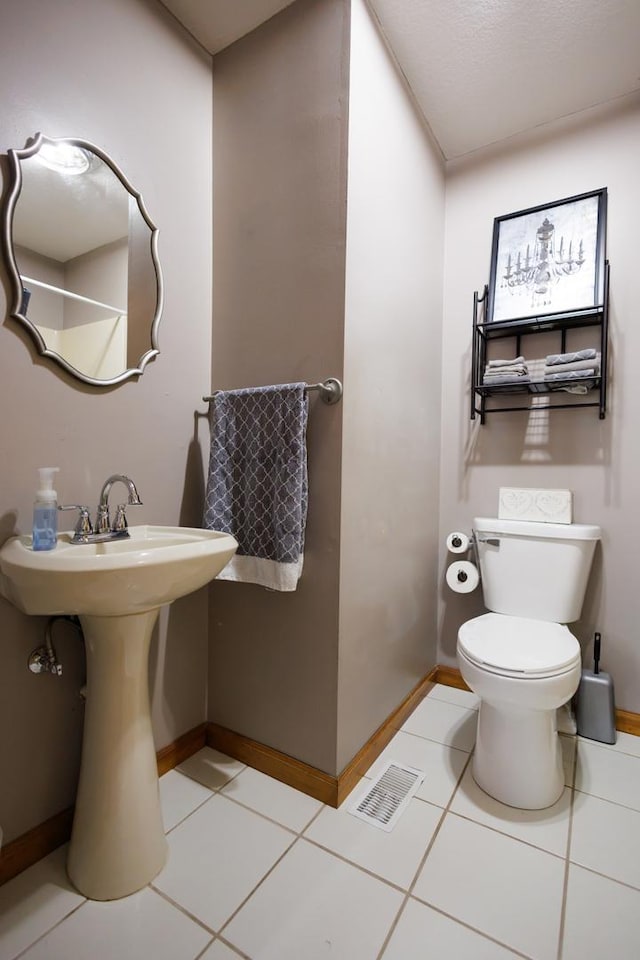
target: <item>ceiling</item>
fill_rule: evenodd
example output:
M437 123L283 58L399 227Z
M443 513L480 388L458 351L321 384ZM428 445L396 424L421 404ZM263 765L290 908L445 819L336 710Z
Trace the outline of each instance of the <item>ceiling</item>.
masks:
M130 195L112 169L96 155L87 150L91 157L91 165L87 171L78 176L69 176L49 168L40 162L38 153L20 160L21 188L16 204L12 227L13 242L33 252L62 263L112 242L127 239L129 234Z
M446 160L453 159L522 131L640 90L640 0L367 0ZM161 0L211 54L215 54L288 6L294 0Z
M295 0L206 0L160 0L211 54L219 52L227 46L248 33L292 3Z

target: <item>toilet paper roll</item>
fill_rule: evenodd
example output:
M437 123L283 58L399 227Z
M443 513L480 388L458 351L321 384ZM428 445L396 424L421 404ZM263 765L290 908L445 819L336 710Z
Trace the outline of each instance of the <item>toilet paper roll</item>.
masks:
M467 553L469 546L469 537L463 533L455 531L447 535L446 544L448 551L457 554Z
M461 593L468 593L473 591L478 586L480 578L478 571L475 565L468 561L456 561L447 568L446 575L446 580L448 585L454 592Z

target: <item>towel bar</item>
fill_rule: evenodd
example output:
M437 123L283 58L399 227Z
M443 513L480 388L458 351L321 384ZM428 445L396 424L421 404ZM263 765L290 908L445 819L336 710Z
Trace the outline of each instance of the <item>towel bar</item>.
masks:
M331 377L322 382L314 384L309 384L305 387L307 391L319 391L324 402L330 405L337 403L342 398L343 390L341 381L336 378ZM214 398L216 391L211 395L202 397L204 402L210 402Z

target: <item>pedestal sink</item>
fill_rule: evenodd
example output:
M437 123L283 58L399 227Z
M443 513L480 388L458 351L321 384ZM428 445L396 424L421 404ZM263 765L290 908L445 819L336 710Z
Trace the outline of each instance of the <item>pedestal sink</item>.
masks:
M31 615L78 614L85 637L87 661L87 700L80 776L68 862L68 874L79 891L92 900L109 900L123 897L145 886L162 868L168 855L159 802L156 757L151 728L148 689L148 653L151 634L161 606L195 590L214 578L232 557L238 545L232 536L213 531L148 525L129 528L130 538L100 543L71 544L71 534L62 534L54 551L33 552L30 537L13 537L0 550L0 593L24 612Z

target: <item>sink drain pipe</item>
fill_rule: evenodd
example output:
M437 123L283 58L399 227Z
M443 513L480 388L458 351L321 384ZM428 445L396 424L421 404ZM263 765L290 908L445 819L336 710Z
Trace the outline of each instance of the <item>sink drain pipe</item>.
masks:
M79 632L81 639L84 639L81 625L77 616L56 615L49 618L45 631L45 644L32 651L28 659L28 666L30 671L35 674L49 673L58 677L62 676L63 668L57 657L52 638L53 628L58 621L63 621L69 623Z

